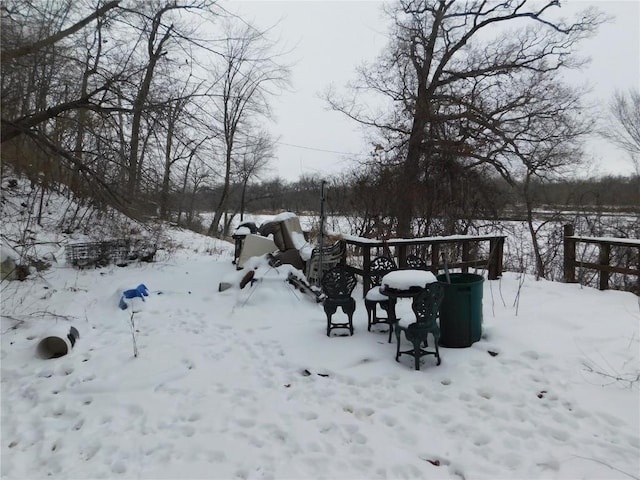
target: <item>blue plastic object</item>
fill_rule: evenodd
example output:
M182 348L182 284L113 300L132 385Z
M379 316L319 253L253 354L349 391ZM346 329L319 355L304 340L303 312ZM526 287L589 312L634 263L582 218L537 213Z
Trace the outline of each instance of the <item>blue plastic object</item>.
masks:
M122 295L119 302L119 306L122 310L126 310L128 308L128 304L125 301L125 299L130 299L138 297L145 301L144 297L149 295L149 292L147 288L144 284L140 284L134 289L125 290Z

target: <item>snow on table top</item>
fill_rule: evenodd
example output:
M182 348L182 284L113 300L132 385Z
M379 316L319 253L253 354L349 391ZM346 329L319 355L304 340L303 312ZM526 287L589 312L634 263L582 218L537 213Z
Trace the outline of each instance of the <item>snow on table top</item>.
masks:
M429 284L438 281L432 272L420 270L400 270L387 273L382 280L382 285L388 288L399 290L408 290L413 287L423 287Z

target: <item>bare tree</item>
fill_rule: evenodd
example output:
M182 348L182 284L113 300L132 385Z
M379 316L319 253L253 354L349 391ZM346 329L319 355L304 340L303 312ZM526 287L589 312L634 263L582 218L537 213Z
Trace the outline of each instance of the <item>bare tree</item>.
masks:
M194 227L196 197L209 180L211 176L211 170L206 161L202 160L199 156L206 157L207 153L202 153L199 148L198 154L189 157L184 167L184 171L182 175L183 181L182 187L179 193L179 207L177 217L178 224L182 224L182 216L184 213L186 226Z
M2 52L3 78L8 69L10 78L3 82L3 106L1 139L3 143L20 135L41 124L72 110L98 108L99 104L93 100L110 87L111 81L107 80L101 84L77 94L59 98L57 104L49 104L50 98L40 94L39 102L26 109L25 102L17 102L23 105L22 112L18 113L12 107L6 108L10 103L7 98L9 83L19 77L20 73L36 68L37 64L47 68L60 68L61 64L50 59L43 61L42 55L53 54L62 47L60 43L82 29L104 17L118 6L120 0L107 3L89 15L65 29L58 29L60 23L70 16L71 3L63 2L53 6L53 10L41 9L28 3L11 5L5 4L2 11ZM36 14L34 30L22 29L30 14ZM47 72L41 81L53 81L53 75ZM27 32L34 31L43 38L32 39ZM7 118L6 113L13 116Z
M120 200L108 183L96 173L94 166L74 154L85 146L79 141L81 132L74 126L77 121L87 125L88 115L76 115L79 111L108 112L104 97L121 72L118 65L110 65L114 69L108 73L103 69L98 73L101 43L94 42L93 57L88 53L86 39L99 37L106 29L103 25L109 24L121 14L116 2L110 2L107 8L96 7L95 13L87 16L83 5L70 1L49 2L9 1L2 4L2 43L5 54L2 64L2 160L11 164L37 182L37 171L47 172L49 185L81 176L85 183L94 187L92 192L98 203L105 193L113 204ZM70 22L73 27L65 28Z
M587 132L576 128L574 124L568 124L563 127L575 131L574 136L569 135L564 137L560 135L556 138L541 139L536 144L533 150L523 158L524 171L520 182L522 197L526 212L526 222L532 242L535 264L535 272L536 278L547 278L547 266L556 256L559 245L555 245L547 241L541 241L540 233L545 231L546 226L550 223L558 220L554 214L543 221L537 220L535 216L535 208L539 206L541 200L537 193L540 185L558 178L569 173L569 169L580 163L582 155L582 151L579 145L579 137Z
M164 180L167 140L158 129L184 97L202 96L202 102L206 101L205 92L200 91L202 74L192 75L192 68L180 69L183 65L191 66L195 55L215 55L215 49L197 36L195 28L216 16L213 0L157 1L120 5L120 1L95 0L95 7L87 11L88 3L65 0L44 3L27 0L7 0L2 6L2 159L18 165L22 158L30 158L32 171L59 171L53 181L68 182L72 191L97 196L103 189L120 208L128 208L120 199L131 199L145 179L144 191L149 196L164 190L157 186ZM186 85L183 91L178 88L166 89L166 85ZM145 157L156 161L145 166ZM27 149L38 154L24 155ZM46 168L36 163L52 163Z
M143 14L145 22L142 28L142 35L146 36L146 51L148 56L144 70L144 75L137 88L132 107L131 132L129 154L127 169L128 173L127 190L130 196L135 194L139 186L139 173L143 159L140 153L141 132L143 116L146 110L152 83L158 62L161 58L167 54L166 47L167 42L173 37L175 27L173 23L167 24L165 17L173 11L183 9L183 5L167 3L152 14L151 19Z
M244 220L244 215L246 204L247 189L251 180L259 178L260 175L274 156L274 142L266 131L261 131L257 135L249 137L248 142L243 151L240 155L236 167L236 175L240 184L241 189L240 202L240 220Z
M611 121L607 127L601 130L601 135L622 149L629 153L637 175L640 176L640 91L636 88L631 88L627 93L616 91L610 106Z
M375 128L382 133L378 148L390 154L402 179L394 196L396 200L393 215L397 220L396 233L400 236L412 236L412 221L417 205L432 200L421 197L420 183L424 183L432 165L440 165L439 171L476 169L488 164L511 183L514 163L519 161L518 154L522 138L526 141L523 126L532 121L538 109L531 105L540 100L529 93L530 79L537 76L547 82L561 81L553 72L580 65L571 55L577 42L593 33L603 19L594 10L586 10L575 22L553 21L551 11L560 4L556 1L485 2L481 1L458 2L449 0L402 0L388 8L393 23L389 45L376 62L360 70L355 92L366 91L392 101L392 109L368 111L357 97L340 97L329 91L327 96L330 106L362 124Z
M19 45L10 45L6 49L6 43L0 52L0 58L3 62L28 55L42 50L79 31L92 22L99 19L105 15L110 10L115 8L120 4L120 0L115 0L107 3L98 8L91 14L82 19L66 29L58 31L53 34L30 43ZM4 13L9 13L13 10L7 6L3 10Z
M221 127L223 142L222 148L224 161L223 188L215 210L214 217L208 230L208 235L220 235L219 228L220 221L226 209L230 191L233 161L240 146L238 140L242 135L250 130L250 122L269 115L269 98L288 84L289 68L280 61L280 54L275 50L276 44L268 39L265 32L258 30L250 25L228 22L225 31L226 39L222 53L222 61L213 73L216 79L220 79L222 91L219 99L215 101L217 117Z

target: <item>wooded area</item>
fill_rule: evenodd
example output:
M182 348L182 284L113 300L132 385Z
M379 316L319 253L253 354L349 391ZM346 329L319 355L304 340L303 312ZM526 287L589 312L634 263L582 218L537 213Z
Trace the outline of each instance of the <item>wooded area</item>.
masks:
M388 42L377 59L358 70L358 80L344 90L327 90L325 104L366 128L371 151L334 178L303 177L294 182L268 177L268 164L276 159L276 132L269 130L270 107L278 93L289 86L290 70L282 45L272 38L272 30L259 30L212 0L163 1L128 3L121 0L93 2L8 0L2 3L2 168L30 178L41 207L48 191L55 190L98 208L113 207L131 217L173 222L213 236L228 237L231 224L246 212L293 211L300 214L319 210L320 182L327 179L327 213L351 216L353 234L378 238L472 234L476 219L522 219L527 223L536 259L536 275L547 276L537 214L553 217L560 209L600 212L615 208L637 214L640 198L640 94L635 90L617 93L605 112L593 112L583 102L581 88L565 83L561 73L586 61L575 54L579 43L594 34L606 19L603 13L589 8L574 18L560 19L559 2L458 2L442 0L402 0L385 5L389 25ZM577 179L575 174L585 162L584 142L588 135L600 135L622 148L636 167L636 176ZM213 212L213 219L204 226L198 212Z
M271 98L288 84L289 70L276 43L266 34L228 12L211 0L189 0L182 2L93 2L93 11L88 3L65 0L53 2L10 0L2 4L2 161L44 188L64 185L72 195L102 207L110 205L137 219L152 216L179 222L190 208L189 204L168 205L172 194L198 191L203 185L223 186L215 203L208 208L222 214L226 209L230 183L248 183L273 155L273 133L264 128ZM220 216L216 216L207 230L218 235Z

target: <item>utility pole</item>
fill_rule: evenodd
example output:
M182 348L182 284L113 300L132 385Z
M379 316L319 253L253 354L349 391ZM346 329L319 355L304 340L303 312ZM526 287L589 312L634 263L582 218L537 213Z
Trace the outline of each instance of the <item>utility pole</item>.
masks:
M325 190L326 180L321 180L321 194L320 217L320 221L319 244L319 275L321 280L323 273L323 255L324 233L324 227L325 215L324 211L325 195Z

